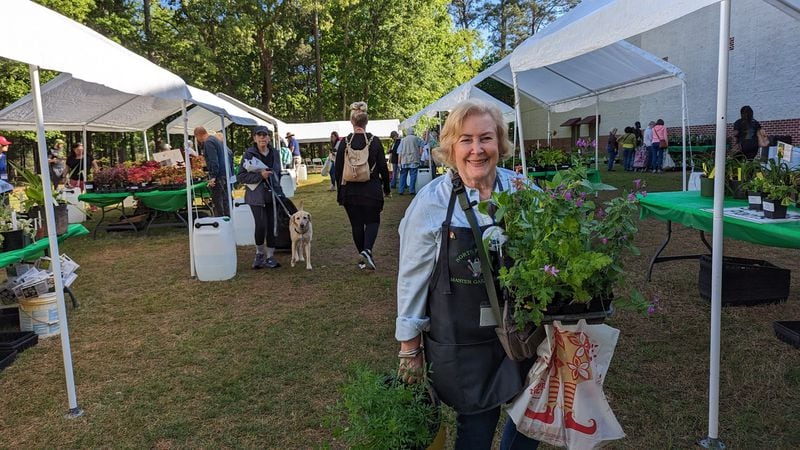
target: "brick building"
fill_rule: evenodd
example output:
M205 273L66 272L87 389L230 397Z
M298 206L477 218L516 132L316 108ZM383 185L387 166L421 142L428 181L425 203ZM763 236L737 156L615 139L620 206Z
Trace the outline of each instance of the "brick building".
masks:
M743 104L754 109L754 116L770 135L790 135L796 146L800 140L800 52L797 41L800 36L800 22L761 0L739 0L732 2L728 94L728 136ZM630 38L629 42L681 68L686 75L689 134L715 135L719 19L719 5L712 5L661 27ZM679 140L681 119L681 89L677 87L639 98L600 104L600 150L605 150L605 136L614 126L621 131L638 120L645 126L651 120L663 118L672 136ZM571 149L576 137L594 137L594 124L583 124L577 130L572 126L557 126L577 117L584 118L595 115L595 107L550 115L555 133L552 146ZM537 143L544 145L547 138L547 112L524 97L521 102L526 148L535 148ZM658 13L642 10L642 14Z

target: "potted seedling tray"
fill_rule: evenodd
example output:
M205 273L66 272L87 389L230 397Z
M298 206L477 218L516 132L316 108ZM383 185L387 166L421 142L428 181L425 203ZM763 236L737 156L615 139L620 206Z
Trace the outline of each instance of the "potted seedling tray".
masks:
M22 332L0 332L0 352L5 351L14 351L21 352L30 347L35 346L38 342L38 336L35 332L29 331Z
M775 321L773 324L773 328L776 335L779 339L793 346L798 349L800 349L800 321Z
M0 371L4 370L7 367L15 360L17 355L17 351L13 350L9 351L10 350L0 350Z
M606 300L594 299L587 304L581 303L566 304L560 305L555 304L550 304L545 312L542 320L542 324L548 324L557 321L565 325L575 324L582 319L586 320L587 324L599 324L614 315L614 308L611 300Z

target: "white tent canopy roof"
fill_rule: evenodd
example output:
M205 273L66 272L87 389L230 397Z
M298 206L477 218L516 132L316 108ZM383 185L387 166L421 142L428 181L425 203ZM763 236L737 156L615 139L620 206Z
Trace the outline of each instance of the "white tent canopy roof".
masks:
M274 125L272 126L273 131L277 128L278 133L285 131L286 123L259 109L249 105L223 93L218 93L217 96L235 105L253 115Z
M63 73L42 86L42 98L46 130L79 131L85 127L89 131L104 131L115 132L146 130L166 117L179 111L181 107L181 100L125 93L105 86L80 80L67 73ZM0 129L9 130L35 130L35 117L33 109L32 96L28 94L0 112Z
M261 125L273 128L271 124L255 116L226 100L207 91L189 86L192 97L192 102L199 105L188 110L187 114L189 135L193 135L194 128L201 126L209 130L221 130L220 114L225 116L225 127L233 123L245 126L252 126ZM183 119L179 117L167 124L167 133L172 134L182 134L184 129Z
M176 75L131 52L120 45L84 26L42 6L26 0L3 0L0 4L0 15L3 19L3 37L0 41L0 56L44 68L72 74L77 79L106 86L125 93L168 99L180 99L190 97L184 81ZM92 57L78 57L80 53Z
M347 135L353 132L353 125L348 121L331 121L329 122L303 123L287 123L280 131L281 137L285 137L286 132L292 132L299 143L329 142L332 131L336 131L342 137ZM388 120L370 120L367 126L367 132L372 134L380 138L389 138L391 131L398 131L399 123L399 119L390 119Z
M515 122L514 109L508 105L475 86L472 83L468 82L459 86L438 100L432 103L419 112L400 123L401 129L406 129L415 125L423 114L431 117L435 116L438 111L450 111L458 103L469 98L475 98L498 107L501 111L506 122Z

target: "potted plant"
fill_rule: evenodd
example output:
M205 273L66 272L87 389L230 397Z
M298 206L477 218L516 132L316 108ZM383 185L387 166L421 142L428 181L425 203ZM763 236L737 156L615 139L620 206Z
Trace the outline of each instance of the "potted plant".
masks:
M699 155L697 158L698 163L702 170L702 174L700 177L700 196L705 197L713 197L714 193L713 179L715 174L714 159L713 155L709 154L710 155Z
M795 174L785 161L776 162L775 160L769 160L768 166L763 173L763 180L760 184L762 196L762 209L766 218L785 218L786 214L786 207L793 202L797 194L797 189L795 185Z
M341 388L342 399L330 409L331 414L327 420L328 425L332 426L334 436L344 441L348 448L379 449L424 449L429 447L437 437L440 423L440 406L426 381L408 385L391 375L383 375L361 366L346 385Z
M645 311L649 306L642 295L635 290L628 295L620 290L625 286L622 256L627 253L639 254L632 241L637 231L638 195L646 196L642 180L635 180L632 191L598 204L595 199L599 191L616 189L601 183L593 183L586 179L580 168L573 168L556 175L551 182L546 183L543 191L529 189L521 182L516 192L495 193L491 200L480 205L481 211L488 212L492 208L496 209L495 219L501 222L505 229L504 260L498 276L500 285L514 303L514 318L521 329L529 322L540 324L548 315L573 314L579 312L607 311L613 297L615 305Z
M30 244L36 233L36 229L33 225L33 221L25 218L17 217L15 213L8 205L0 206L0 243L2 244L1 251L6 252L20 249Z
M27 212L28 218L33 219L41 219L36 235L37 239L46 235L46 226L45 222L46 214L43 179L37 174L24 167L19 167L12 164L16 172L22 176L26 183L25 198L22 203L24 208ZM53 196L56 228L57 235L66 234L69 224L68 207L65 201L54 192Z
M542 167L546 171L554 171L558 169L558 165L566 160L564 153L558 149L543 148L536 151L536 162L537 166Z

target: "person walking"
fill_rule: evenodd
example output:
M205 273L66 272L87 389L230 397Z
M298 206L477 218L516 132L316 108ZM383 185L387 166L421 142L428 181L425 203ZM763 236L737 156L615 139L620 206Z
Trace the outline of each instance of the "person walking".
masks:
M634 155L637 139L634 127L627 127L624 129L625 133L618 141L622 147L623 153L623 166L625 171L633 171L633 165Z
M66 160L66 164L67 182L70 188L79 188L82 192L85 186L85 182L93 170L98 171L99 167L96 161L90 153L86 153L83 145L80 141L72 144L70 152ZM87 174L83 174L84 158L86 159Z
M225 166L228 160L224 146L215 136L210 135L204 127L200 126L194 129L193 133L198 144L203 145L208 173L208 186L211 192L212 200L213 213L215 217L230 216L230 212L228 199Z
M255 222L255 234L256 254L252 265L252 269L271 268L277 268L281 266L274 256L277 239L276 228L276 196L283 195L280 184L281 168L280 152L272 147L271 140L272 133L266 126L256 126L252 131L252 137L254 144L246 150L241 160L237 176L237 181L245 186L244 202L249 205Z
M609 172L614 171L613 166L618 153L618 148L619 146L617 138L617 128L612 128L609 134L607 144L607 149L608 157L607 168Z
M656 124L655 121L650 121L647 127L644 131L643 138L643 144L646 150L647 156L643 171L652 170L652 162L654 157L652 148L653 140L653 128Z
M415 136L413 128L407 128L407 135L400 141L398 152L398 162L400 166L400 176L398 188L398 194L403 195L407 187L410 194L413 195L416 193L416 182L418 170L420 164L424 143L419 137Z
M336 157L340 144L341 140L337 131L332 131L330 138L330 144L331 146L328 158L332 161L329 170L330 182L330 186L329 191L336 191L335 165L335 161Z
M466 214L457 203L456 186L463 185L471 202L489 200L494 192L514 191L525 179L510 170L497 167L498 162L512 157L513 148L507 137L507 127L498 108L472 98L455 105L442 129L441 145L435 152L435 159L450 169L446 174L437 178L411 202L399 226L400 240L395 337L400 343L399 375L406 382L418 382L426 363L432 368L428 375L438 398L456 411L456 449L491 449L503 405L519 394L525 387L525 377L534 360L516 363L507 357L493 326L482 326L482 305L489 303L485 284L470 271L467 260L474 257L481 242L475 242ZM512 420L506 419L499 449L537 449L538 442L518 432ZM480 226L490 226L495 220L472 207Z
M392 141L389 152L390 158L390 163L392 168L390 186L391 189L395 189L397 186L397 181L399 177L398 151L401 140L397 131L393 131L389 134Z
M663 119L658 119L653 129L652 148L653 161L652 162L652 173L659 173L663 172L662 167L663 167L664 153L668 147L668 137L666 128Z
M353 240L360 257L358 268L376 270L373 252L373 247L376 241L380 224L380 216L384 203L384 198L390 194L388 171L383 147L379 138L366 131L368 121L367 104L363 102L356 102L351 105L350 120L354 131L344 139L337 154L335 165L338 203L344 207L350 222ZM350 150L356 151L368 149L367 168L369 172L368 179L362 182L348 181L344 178L344 169L353 170L354 163L349 154Z
M48 163L51 182L56 189L65 180L65 170L66 166L65 162L66 158L64 154L64 148L65 142L61 139L56 139L52 148L48 150Z
M300 149L300 145L294 134L291 132L287 132L286 137L288 144L288 148L292 153L293 167L296 171L302 163L302 159Z

